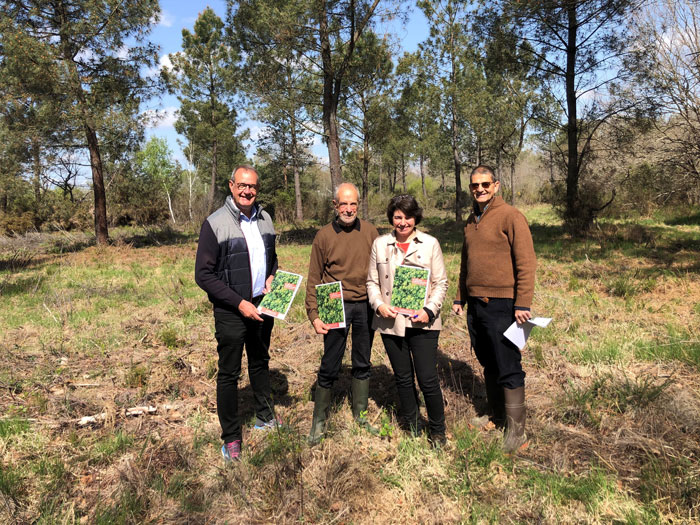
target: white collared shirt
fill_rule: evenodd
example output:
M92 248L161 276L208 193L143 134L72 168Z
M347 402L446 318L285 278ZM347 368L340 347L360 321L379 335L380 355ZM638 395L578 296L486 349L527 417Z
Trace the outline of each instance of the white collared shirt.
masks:
M266 259L265 246L257 224L258 219L257 206L253 206L253 212L250 218L241 212L240 215L240 226L246 240L249 256L249 260L252 282L252 297L256 297L262 294L265 286L266 274Z

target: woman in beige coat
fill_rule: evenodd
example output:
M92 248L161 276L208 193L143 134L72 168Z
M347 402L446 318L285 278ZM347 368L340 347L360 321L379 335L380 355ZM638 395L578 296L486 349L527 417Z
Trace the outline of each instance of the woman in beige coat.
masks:
M387 208L387 217L394 228L392 232L375 239L371 252L367 281L368 299L374 311L373 328L379 331L394 372L400 405L399 414L403 424L415 433L419 433L419 414L414 379L416 378L424 397L429 423L429 439L434 443L443 443L445 439L444 404L437 371L437 346L441 325L440 312L447 290L448 282L441 249L437 239L415 229L422 219L422 211L415 198L409 195L399 195L391 199ZM398 265L413 266L431 270L424 308L412 315L403 314L390 304L395 271Z

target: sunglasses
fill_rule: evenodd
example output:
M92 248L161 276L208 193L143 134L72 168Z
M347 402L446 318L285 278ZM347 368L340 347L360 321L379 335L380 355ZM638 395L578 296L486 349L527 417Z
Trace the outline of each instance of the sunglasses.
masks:
M485 181L487 182L482 182L470 183L469 187L470 186L471 190L477 190L480 186L484 188L482 189L488 190L494 182Z

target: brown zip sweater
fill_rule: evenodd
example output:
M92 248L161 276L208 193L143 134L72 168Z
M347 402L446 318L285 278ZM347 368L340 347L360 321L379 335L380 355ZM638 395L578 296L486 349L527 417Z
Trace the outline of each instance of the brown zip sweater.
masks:
M530 309L534 293L536 260L532 238L527 222L523 214L496 195L478 221L474 213L470 214L464 229L464 237L456 302L465 304L467 297L514 298L514 306L519 309Z

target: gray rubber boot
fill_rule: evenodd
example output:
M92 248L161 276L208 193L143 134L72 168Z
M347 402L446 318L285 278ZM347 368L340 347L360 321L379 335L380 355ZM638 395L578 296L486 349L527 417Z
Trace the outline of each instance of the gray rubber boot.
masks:
M352 412L354 420L361 426L365 428L372 433L379 432L375 428L370 425L367 419L368 400L369 388L369 379L361 380L353 378L351 384Z
M525 432L526 408L524 387L520 387L515 389L503 389L505 400L506 428L503 444L503 448L506 453L511 453L516 452L522 448L527 444L527 436Z
M327 418L331 400L331 390L317 385L315 393L315 400L312 424L308 439L309 445L315 445L319 443L325 434Z

